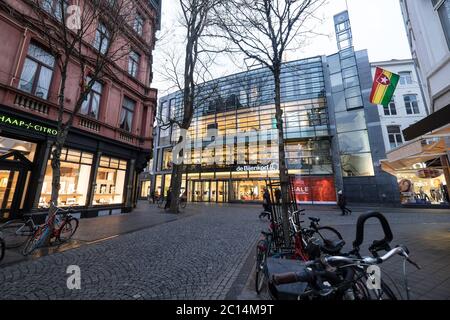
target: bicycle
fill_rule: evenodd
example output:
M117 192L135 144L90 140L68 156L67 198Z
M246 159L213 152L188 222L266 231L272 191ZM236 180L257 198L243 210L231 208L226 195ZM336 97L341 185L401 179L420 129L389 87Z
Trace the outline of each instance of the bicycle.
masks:
M381 213L371 212L359 217L357 224L357 235L353 245L353 249L350 253L343 255L326 256L322 255L317 259L309 261L300 266L300 271L280 274L273 274L269 283L269 292L272 299L279 299L279 291L276 287L284 284L303 283L307 285L303 292L299 292L296 298L300 300L384 300L397 300L397 296L383 279L376 279L373 273L368 273L368 267L377 266L397 255L404 257L404 278L407 297L409 300L409 288L407 283L406 262L413 264L416 268L421 269L418 265L410 259L408 248L401 246L391 249L389 245L393 238L388 222ZM363 240L364 224L367 219L372 217L379 218L385 235L384 239L373 242L369 249L373 256L360 256L359 248ZM375 283L379 280L379 287L369 288L366 283ZM384 250L388 252L380 257L377 252ZM320 250L320 245L316 243L316 250ZM397 291L401 294L393 281Z
M290 232L293 239L293 249L283 248L278 244L285 239L281 239L277 230L281 228L281 223L275 223L271 217L270 232L262 232L263 238L258 241L256 257L256 271L255 290L259 295L265 283L268 278L266 262L268 257L276 255L278 258L293 259L303 261L307 261L315 257L321 253L339 253L345 244L342 235L335 229L331 227L319 225L320 219L310 217L311 223L308 228L301 227L300 215L304 215L305 209L289 212ZM310 241L319 239L322 241L318 253L311 249Z
M55 238L55 242L63 243L69 240L76 231L79 225L79 220L70 214L74 211L70 208L64 209L55 206L56 208L55 212L47 218L47 221L43 224L37 226L25 244L24 248L22 250L22 254L26 256L32 253L36 249L42 246L48 237L50 237L50 241ZM51 224L55 225L51 229ZM58 217L62 215L62 218Z

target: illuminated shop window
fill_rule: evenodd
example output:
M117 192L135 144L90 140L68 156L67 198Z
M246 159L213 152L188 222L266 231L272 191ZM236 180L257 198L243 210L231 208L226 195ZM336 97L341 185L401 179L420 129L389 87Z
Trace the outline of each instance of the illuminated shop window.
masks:
M63 207L68 206L84 206L86 205L90 174L93 161L93 155L88 153L72 149L62 149L60 168L61 171L60 188L58 200L58 205ZM52 184L52 173L51 160L48 160L44 181L41 192L39 203L39 208L47 208L51 200Z
M100 160L96 181L96 187L93 202L94 205L99 205L122 204L124 201L124 192L127 161L105 156L102 156Z

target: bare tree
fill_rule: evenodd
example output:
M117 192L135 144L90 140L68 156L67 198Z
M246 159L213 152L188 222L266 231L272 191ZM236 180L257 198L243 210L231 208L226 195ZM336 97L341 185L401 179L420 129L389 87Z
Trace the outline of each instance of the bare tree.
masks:
M49 215L55 213L58 202L61 175L60 166L61 153L74 120L91 92L92 88L97 81L107 78L118 78L118 62L130 53L130 43L126 39L131 34L130 23L134 17L135 11L135 0L29 0L31 12L17 12L9 2L16 0L9 0L3 4L16 18L21 20L47 48L53 54L60 77L57 101L58 105L57 132L51 151L52 187ZM69 80L75 76L79 78L79 94L74 103L69 105L67 97L69 91L74 89L67 85Z
M227 52L241 52L247 57L268 68L272 72L274 83L274 98L276 113L276 120L278 132L279 160L279 172L282 195L283 229L286 243L289 242L288 208L289 200L289 179L285 156L283 120L283 112L281 108L281 73L283 57L286 52L297 48L301 45L301 39L315 31L309 27L310 20L315 18L314 14L320 6L324 4L326 0L229 0L221 3L214 8L214 17L217 28L215 35L218 39L224 40L227 44Z
M165 80L172 84L172 88L176 88L181 91L182 97L182 112L179 112L178 117L171 117L164 119L160 114L158 118L160 127L175 127L184 130L188 130L191 124L194 112L194 105L199 103L198 99L200 91L198 84L206 81L208 77L210 67L213 62L212 54L209 50L205 49L205 42L201 40L205 30L211 23L210 17L213 7L221 0L179 0L181 11L181 24L185 32L184 45L184 49L181 56L173 47L165 50L166 63L164 67ZM178 213L178 207L181 190L182 178L184 171L184 164L173 163L170 186L171 188L170 201L170 212ZM177 154L172 155L181 159L184 157L184 149ZM175 137L177 143L183 142L183 136Z

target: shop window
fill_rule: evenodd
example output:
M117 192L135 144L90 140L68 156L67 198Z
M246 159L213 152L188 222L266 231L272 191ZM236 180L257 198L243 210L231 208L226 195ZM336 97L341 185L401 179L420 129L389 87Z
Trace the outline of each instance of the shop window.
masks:
M148 180L146 181L142 181L141 184L141 195L140 193L141 198L147 198L150 194L150 181Z
M386 116L397 115L396 105L394 100L390 100L392 101L387 106L383 106L384 114Z
M61 154L60 163L61 176L60 181L61 186L59 191L58 204L60 206L85 206L86 204L89 185L90 174L93 161L93 154L71 149L63 149ZM52 173L51 160L48 160L46 171L39 202L39 208L47 208L51 199L52 185Z
M162 161L162 165L161 163L162 170L171 170L172 168L172 149L164 149L163 152Z
M96 179L96 187L93 202L94 205L99 205L122 204L124 200L125 178L126 177L127 161L105 156L101 156Z
M342 173L344 177L353 177L370 176L374 176L374 170L373 166L372 157L370 153L364 153L360 154L346 155L341 156Z
M407 114L410 115L414 114L418 114L420 113L418 104L417 95L405 95L404 97L404 101Z
M53 74L53 71L55 63L55 58L50 53L36 45L37 44L30 43L27 56L25 60L19 84L19 89L43 99L47 99L50 85Z
M395 148L403 144L403 139L400 127L398 126L387 126L387 130L390 144L391 149Z
M100 82L95 81L92 87L91 91L88 95L85 101L84 100L81 108L80 111L81 114L86 115L95 119L98 119L100 105L103 86ZM86 81L88 84L91 80L92 79L88 77Z
M132 132L132 128L134 113L136 102L126 97L124 97L120 119L120 128L126 131Z

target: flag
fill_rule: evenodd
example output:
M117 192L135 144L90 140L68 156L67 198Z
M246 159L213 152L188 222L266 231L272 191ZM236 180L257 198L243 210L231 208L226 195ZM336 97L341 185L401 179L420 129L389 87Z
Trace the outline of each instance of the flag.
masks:
M370 98L370 102L374 104L386 106L390 103L400 78L400 76L384 69L377 67L376 70L373 86Z

